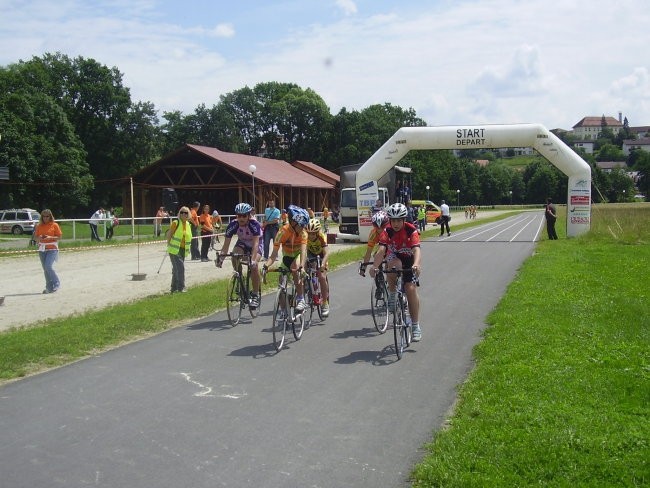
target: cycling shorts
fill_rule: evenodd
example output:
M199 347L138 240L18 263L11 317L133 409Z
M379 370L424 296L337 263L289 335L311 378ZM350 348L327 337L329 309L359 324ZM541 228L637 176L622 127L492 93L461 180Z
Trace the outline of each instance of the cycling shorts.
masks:
M244 254L251 255L252 255L252 246L244 241L240 239L239 239L235 245L234 247L238 247L244 251ZM260 239L260 243L259 241L258 246L257 253L261 256L263 256L263 243Z
M290 270L293 263L300 255L299 251L298 253L291 255L292 254L287 255L283 255L282 260L280 267Z
M415 283L419 285L418 278L415 277L412 270L407 268L411 268L414 262L414 256L407 256L393 255L387 258L388 263L394 259L399 259L402 264L402 268L406 270L402 274L402 278L404 283Z

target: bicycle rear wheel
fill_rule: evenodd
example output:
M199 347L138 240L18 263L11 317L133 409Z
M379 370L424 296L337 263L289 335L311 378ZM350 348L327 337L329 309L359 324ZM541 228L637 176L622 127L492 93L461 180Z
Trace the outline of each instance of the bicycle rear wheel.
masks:
M389 318L387 299L388 299L388 293L385 282L382 281L378 287L377 283L373 279L371 290L371 309L374 323L376 328L379 333L383 334L387 329Z
M239 276L237 274L233 274L228 284L226 301L228 317L232 326L236 326L240 322L242 307L241 288Z
M311 284L310 285L309 280L305 280L304 285L305 294L304 296L306 307L305 311L303 313L305 325L304 324L305 330L311 326L313 318L314 310L316 306L314 302L314 297Z
M287 324L287 317L285 309L287 300L286 291L282 289L279 289L276 294L274 308L272 329L274 346L278 352L281 350L284 344L285 340ZM280 305L284 301L285 306Z
M404 317L400 298L396 296L395 310L393 313L393 318L394 340L396 352L398 360L402 358L404 350L407 347L406 342L406 328L402 318Z

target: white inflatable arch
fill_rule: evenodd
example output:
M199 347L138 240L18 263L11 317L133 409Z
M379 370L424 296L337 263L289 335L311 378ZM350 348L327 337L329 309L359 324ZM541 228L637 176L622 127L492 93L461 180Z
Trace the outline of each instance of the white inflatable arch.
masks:
M454 126L430 127L404 127L400 129L361 166L356 175L357 203L360 241L367 241L371 226L369 215L370 207L378 197L377 181L406 155L411 150L500 148L519 147L532 147L569 177L567 203L568 212L567 223L567 237L576 236L590 230L591 204L591 167L571 149L552 133L540 124L517 124L509 125Z

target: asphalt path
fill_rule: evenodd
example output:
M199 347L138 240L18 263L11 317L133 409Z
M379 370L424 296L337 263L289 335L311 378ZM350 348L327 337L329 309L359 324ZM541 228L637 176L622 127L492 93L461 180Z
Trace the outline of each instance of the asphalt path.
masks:
M472 349L479 339L486 315L492 310L524 260L531 255L544 218L539 211L466 230L446 236L423 242L423 273L420 290L423 340L412 345L399 362L395 356L391 329L381 336L375 331L369 309L370 279L357 276L355 264L329 274L333 292L330 319L312 326L298 343L292 339L280 354L274 351L270 329L272 299L265 295L260 317L231 328L224 312L162 334L0 388L0 484L1 488L78 487L213 487L217 486L304 487L407 487L411 468L424 454L420 449L443 423L454 402L457 389L472 368Z

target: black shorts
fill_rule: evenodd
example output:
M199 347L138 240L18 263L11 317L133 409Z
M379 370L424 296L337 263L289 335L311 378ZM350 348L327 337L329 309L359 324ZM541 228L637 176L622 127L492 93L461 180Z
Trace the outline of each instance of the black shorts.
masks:
M412 270L407 268L411 268L414 262L414 256L407 256L395 255L395 258L399 259L402 264L402 268L406 270L402 272L403 283L416 283L418 286L419 284L418 278L415 277Z

